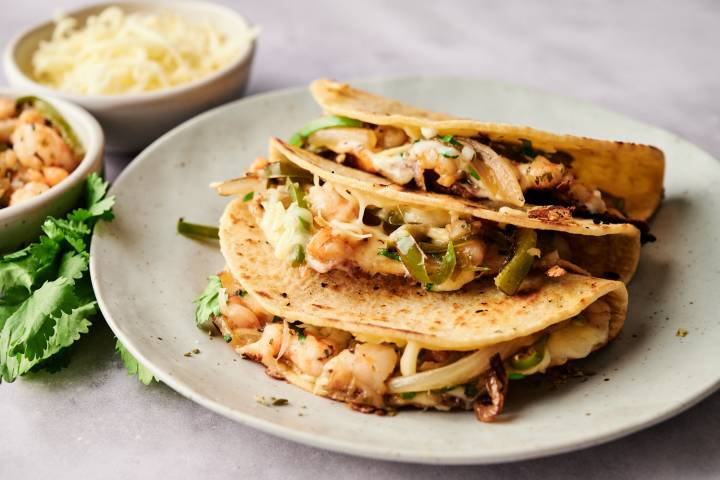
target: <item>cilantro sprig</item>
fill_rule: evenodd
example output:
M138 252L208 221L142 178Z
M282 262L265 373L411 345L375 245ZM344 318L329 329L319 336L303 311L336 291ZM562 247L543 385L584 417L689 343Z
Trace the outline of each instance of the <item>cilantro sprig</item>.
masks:
M32 370L57 368L57 360L67 361L70 346L90 329L90 318L98 311L89 278L89 241L94 225L101 220L109 221L113 219L112 208L116 198L106 196L109 184L93 173L86 181L82 208L76 209L62 219L49 217L42 226L42 235L37 241L21 250L0 257L0 381L10 382Z

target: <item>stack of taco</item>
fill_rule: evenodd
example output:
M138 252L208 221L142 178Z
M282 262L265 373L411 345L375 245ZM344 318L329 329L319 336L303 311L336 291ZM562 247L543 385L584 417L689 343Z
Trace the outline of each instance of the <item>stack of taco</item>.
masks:
M265 366L267 373L320 396L342 401L361 411L383 412L403 407L474 410L478 419L489 422L501 413L510 382L588 356L617 336L626 318L628 299L626 287L637 267L642 242L651 238L645 222L661 202L664 162L662 152L649 146L559 135L523 127L476 122L426 111L328 80L318 80L310 88L326 115L308 124L288 141L271 138L268 157L257 159L245 176L213 185L220 194L233 196L220 221L220 245L228 268L212 280L203 297L217 299L218 307L197 319L202 327L219 330L238 353Z

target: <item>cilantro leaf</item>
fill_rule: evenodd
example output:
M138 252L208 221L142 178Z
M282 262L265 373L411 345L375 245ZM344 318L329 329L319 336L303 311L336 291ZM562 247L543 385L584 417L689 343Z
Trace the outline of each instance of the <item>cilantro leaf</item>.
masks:
M127 371L130 376L137 376L138 380L148 386L153 380L158 381L156 377L133 356L119 340L116 341L116 350L119 354L124 364Z
M74 210L63 219L48 217L42 228L44 234L34 243L18 251L0 257L0 381L13 382L18 376L40 369L55 370L69 361L70 346L89 330L91 323L89 318L96 313L96 304L88 275L89 255L87 250L94 225L100 219L111 219L114 197L106 198L108 186L96 173L87 178L85 186L85 207Z
M222 286L220 279L217 275L208 277L208 283L205 289L195 301L196 307L195 313L196 319L196 325L203 330L211 331L215 329L213 322L213 318L221 315L220 304L221 295L226 296L223 298L227 301L227 295Z

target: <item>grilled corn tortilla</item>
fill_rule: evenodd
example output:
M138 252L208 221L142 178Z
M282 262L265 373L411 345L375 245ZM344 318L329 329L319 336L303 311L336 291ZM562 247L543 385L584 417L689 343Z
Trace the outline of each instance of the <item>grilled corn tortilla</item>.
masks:
M628 282L636 271L640 254L640 231L629 223L613 224L596 224L593 220L576 218L566 215L552 215L555 211L548 207L530 207L512 208L494 205L490 202L474 201L440 193L411 191L394 184L382 177L342 165L286 143L274 137L269 146L270 162L289 162L330 184L341 186L348 192L362 192L374 199L382 199L387 203L403 206L411 205L430 210L448 211L500 225L509 225L538 231L555 232L567 242L567 249L573 256L568 259L592 275L599 277L613 277ZM368 273L397 273L370 270L366 268ZM376 250L365 252L372 256L376 255Z
M527 127L482 122L450 116L418 108L387 98L354 88L347 84L321 79L311 83L311 93L326 114L340 116L360 121L371 125L395 127L409 133L416 139L423 138L420 129L431 132L435 138L446 136L469 137L481 137L497 144L520 148L526 146L549 157L556 156L569 165L572 172L579 182L593 186L606 195L622 199L624 212L630 219L647 220L660 204L663 192L664 158L663 152L653 146L550 133ZM515 204L520 206L524 200L521 194Z
M227 305L243 304L256 313L248 325L227 307L216 321L235 349L245 357L263 364L272 377L283 379L313 393L350 404L363 412L405 406L442 409L473 409L480 420L492 420L501 410L507 386L507 372L525 375L544 372L548 368L584 356L610 342L621 329L626 316L627 292L622 282L569 274L555 279L527 280L526 287L514 296L506 296L486 282L474 283L457 292L436 294L398 279L338 271L321 274L308 269L302 277L277 260L244 201L237 199L228 204L220 223L220 246L228 267L222 286L232 294Z

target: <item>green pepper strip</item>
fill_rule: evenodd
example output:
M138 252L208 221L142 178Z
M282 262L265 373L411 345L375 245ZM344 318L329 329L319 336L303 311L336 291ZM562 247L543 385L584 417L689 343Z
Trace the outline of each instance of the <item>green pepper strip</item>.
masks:
M412 277L424 285L432 283L425 268L425 256L415 240L412 236L409 234L398 239L396 243L396 247L399 253L401 260Z
M514 295L531 269L534 259L535 258L526 251L536 246L537 239L537 235L535 231L530 229L519 229L517 232L517 238L515 251L512 258L502 269L495 278L495 283L498 289L508 295Z
M361 121L341 116L324 116L310 122L297 132L291 136L289 143L294 146L302 148L307 138L316 131L329 128L344 127L360 127L364 124Z
M179 218L177 225L177 232L186 236L210 238L217 239L219 236L219 229L216 227L185 222L183 218Z
M307 179L312 179L312 175L311 173L296 166L288 162L275 162L267 165L264 169L264 178L284 178Z
M56 108L46 101L34 96L26 96L16 99L16 105L19 110L26 105L31 106L38 111L57 128L61 136L67 145L73 150L76 155L80 156L84 154L84 150L73 129Z
M545 335L532 345L523 351L515 354L509 359L509 364L512 369L521 372L526 371L540 364L544 358L548 335Z
M438 285L443 283L451 276L455 269L457 260L453 243L451 240L447 246L447 250L443 258L439 269L434 273L430 275L433 284Z
M401 260L412 277L424 285L438 285L443 283L451 276L455 269L457 260L453 243L448 243L447 250L441 262L439 269L431 275L427 272L425 264L425 255L412 235L406 235L397 240L396 246Z

